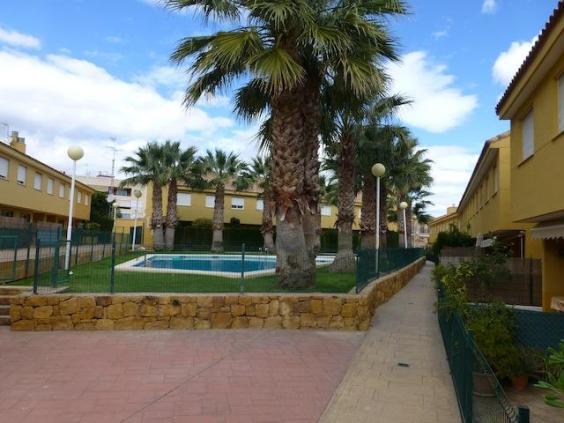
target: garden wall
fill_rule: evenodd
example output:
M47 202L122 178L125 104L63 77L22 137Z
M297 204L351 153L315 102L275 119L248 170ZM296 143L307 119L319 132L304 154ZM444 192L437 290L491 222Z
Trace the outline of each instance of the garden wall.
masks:
M10 313L12 330L40 331L47 330L141 330L146 329L275 328L295 329L308 328L346 330L367 330L377 306L387 301L406 284L424 265L426 259L422 258L412 264L372 282L364 288L360 294L211 294L135 294L99 295L84 294L54 295L24 295L12 298Z

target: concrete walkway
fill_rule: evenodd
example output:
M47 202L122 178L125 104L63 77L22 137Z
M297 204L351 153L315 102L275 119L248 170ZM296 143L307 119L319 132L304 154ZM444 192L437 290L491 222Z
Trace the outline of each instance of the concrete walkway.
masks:
M435 295L430 275L432 265L427 264L415 278L386 304L377 309L373 324L351 364L344 379L339 386L320 421L325 422L415 423L438 422L453 423L461 421L454 390L435 312Z

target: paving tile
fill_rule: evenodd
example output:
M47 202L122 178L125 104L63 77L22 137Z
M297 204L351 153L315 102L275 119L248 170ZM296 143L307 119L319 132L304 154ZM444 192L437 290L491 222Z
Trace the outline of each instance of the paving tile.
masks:
M56 423L121 422L134 423L157 422L313 422L318 419L346 371L349 362L364 337L364 333L348 332L242 330L179 331L71 332L32 333L12 332L7 328L0 329L0 422L52 422Z
M431 265L427 265L412 281L388 302L377 309L373 323L349 367L348 371L322 416L320 422L329 423L354 422L389 423L460 422L460 416L435 311L435 295L430 276ZM398 363L405 363L410 367L403 367Z

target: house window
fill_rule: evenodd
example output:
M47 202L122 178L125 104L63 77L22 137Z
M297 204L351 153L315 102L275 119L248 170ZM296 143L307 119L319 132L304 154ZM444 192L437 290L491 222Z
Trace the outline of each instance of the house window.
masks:
M81 203L82 201L82 195L81 191L77 191L77 203Z
M85 200L84 203L87 207L89 203L89 195L87 194L85 194L84 199Z
M23 185L25 185L26 181L26 167L22 165L18 165L17 172L17 183Z
M325 206L321 206L321 215L324 216L331 216L331 206L329 206L323 205Z
M8 175L9 163L7 159L3 157L0 157L0 179L7 179L8 177Z
M523 147L522 145L523 161L534 154L534 129L533 110L531 110L522 122L522 131Z
M38 173L37 172L34 176L34 184L33 186L35 190L41 190L42 180L42 175Z
M47 183L47 193L51 195L53 194L54 184L54 180L50 178L48 178Z
M232 197L231 200L231 207L232 209L236 209L243 210L244 208L244 199L239 197Z
M207 195L205 201L205 207L208 208L214 208L215 200L215 196L211 195Z
M59 186L59 196L60 198L64 198L65 196L65 186L62 182Z
M178 193L177 198L177 205L180 206L191 206L191 194L183 193Z
M262 211L263 209L264 211L264 200L260 199L257 199L256 206L256 210Z
M559 77L558 84L558 92L559 106L558 110L559 116L558 114L559 130L560 132L564 131L564 74L563 74Z

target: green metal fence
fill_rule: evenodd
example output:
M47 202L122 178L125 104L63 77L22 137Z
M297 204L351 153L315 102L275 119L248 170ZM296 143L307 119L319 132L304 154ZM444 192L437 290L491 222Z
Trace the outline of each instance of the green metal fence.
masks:
M448 312L442 307L446 297L443 289L438 287L438 318L444 344L463 422L529 423L529 410L525 407L514 408L507 398L497 378L486 360L474 341L472 334L468 331L461 316L457 313Z
M405 266L417 260L425 255L425 250L421 248L386 248L384 249L363 249L358 251L357 255L356 278L356 293L360 292L370 281L384 274L392 272Z

